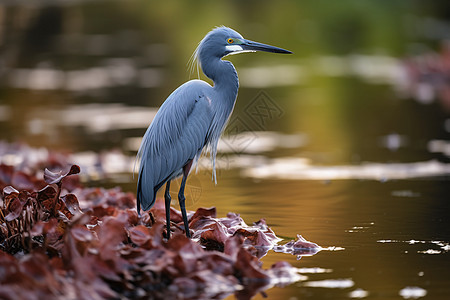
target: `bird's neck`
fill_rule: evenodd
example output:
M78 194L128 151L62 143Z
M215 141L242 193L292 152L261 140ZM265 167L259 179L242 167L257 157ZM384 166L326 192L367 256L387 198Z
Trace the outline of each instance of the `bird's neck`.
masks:
M202 67L203 71L207 77L214 81L214 90L218 92L222 95L223 101L229 101L234 103L236 99L239 86L239 82L237 73L232 63L228 61L224 61L220 59L217 59L205 65L208 67Z
M234 108L236 100L239 84L237 73L231 62L217 59L212 63L205 64L208 68L202 68L205 75L214 81L213 92L211 96L211 104L214 115L211 127L211 134L209 141L213 157L214 157L217 150L217 146L220 136L224 129Z

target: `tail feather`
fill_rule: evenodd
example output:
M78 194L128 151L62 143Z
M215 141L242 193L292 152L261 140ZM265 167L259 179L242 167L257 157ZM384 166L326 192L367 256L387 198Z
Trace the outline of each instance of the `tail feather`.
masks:
M147 167L144 163L140 169L137 188L137 210L139 214L141 207L145 211L149 210L154 204L155 200L156 192L154 188L154 181L147 169Z

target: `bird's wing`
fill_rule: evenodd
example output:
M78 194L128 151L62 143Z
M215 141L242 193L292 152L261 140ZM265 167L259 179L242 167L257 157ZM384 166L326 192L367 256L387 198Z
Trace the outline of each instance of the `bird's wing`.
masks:
M183 167L188 161L194 159L203 149L212 119L211 103L206 92L210 85L202 81L194 80L183 85L173 92L162 105L145 134L138 154L141 160L139 173L137 194L138 202L138 212L140 204L145 211L153 205L156 192L167 180L180 175Z

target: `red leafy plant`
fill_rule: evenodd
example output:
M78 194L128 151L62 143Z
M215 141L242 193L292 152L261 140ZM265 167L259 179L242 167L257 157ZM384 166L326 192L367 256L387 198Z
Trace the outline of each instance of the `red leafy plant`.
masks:
M60 236L63 234L63 223L68 221L75 213L81 213L76 197L72 194L67 194L61 198L62 180L66 177L80 172L79 166L73 165L66 174L50 172L47 168L44 172L44 180L49 184L38 191L31 192L26 190L19 191L11 186L6 186L3 190L3 195L0 210L0 249L11 253L15 253L22 250L30 251L35 246L47 245L46 241L47 233L44 229L48 228L53 229L51 225L44 226L41 222L63 222L58 225ZM32 239L33 234L36 232L36 228L42 229L39 233L44 239L43 241L39 239ZM40 227L32 228L41 221ZM38 182L38 180L30 180L30 182ZM13 178L18 173L13 173Z
M238 299L246 299L276 284L287 284L301 279L296 269L286 263L277 263L269 269L263 269L259 258L281 241L262 219L250 227L236 214L230 213L224 218L217 218L215 208L200 208L193 212L187 212L193 239L186 238L183 231L181 212L171 208L171 228L173 235L169 242L164 239L165 210L163 202L158 201L149 213L139 217L135 210L135 196L117 189L87 188L78 187L70 193L64 188L63 179L80 172L78 166L72 166L67 173L44 171L44 179L48 185L36 191L23 190L19 191L10 186L4 187L0 208L0 299L11 299L73 298L80 299L220 299L234 293Z

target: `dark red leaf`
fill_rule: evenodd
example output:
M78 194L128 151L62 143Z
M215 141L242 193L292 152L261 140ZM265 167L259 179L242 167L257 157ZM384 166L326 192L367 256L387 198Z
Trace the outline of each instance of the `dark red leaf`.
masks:
M76 227L71 229L70 232L75 240L82 242L88 242L92 240L93 240L93 236L92 232L85 227L79 226Z
M138 225L139 221L139 217L135 208L131 209L126 209L126 213L128 214L128 223L130 226L134 226Z
M67 194L63 196L62 195L61 199L64 203L67 208L72 215L81 214L82 212L79 205L77 197L73 194Z
M297 239L293 245L293 247L295 250L308 249L317 249L321 247L316 244L317 243L310 242L308 241L300 235L297 235Z
M191 220L193 220L199 217L207 217L216 218L216 208L214 207L210 207L212 208L198 208L192 217Z
M9 204L7 210L7 212L10 212L5 216L5 220L9 222L19 217L22 211L23 207L24 204L20 201L19 197L15 197Z
M55 218L51 218L48 222L42 222L44 223L43 228L43 234L46 235L47 240L49 245L56 246L57 246L58 241L60 241L65 233L65 230L66 226L64 222L59 220Z
M152 238L149 233L149 229L146 227L142 225L137 225L139 226L132 227L129 232L131 241L136 244L136 245L141 246L146 243Z
M64 177L80 173L80 167L76 165L72 165L69 171L68 172L63 174L62 170L55 172L53 172L46 168L44 171L44 179L47 183L48 184L59 184Z
M37 222L39 223L34 224L33 228L32 226L31 235L32 237L42 235L44 232L44 227L45 223L42 221Z
M20 192L13 187L11 186L6 186L3 190L3 194L4 196L14 193L18 193Z
M114 260L119 256L116 251L119 244L126 239L125 227L127 219L127 213L122 213L115 217L105 217L98 233L100 248L99 247L100 256L105 260L109 259Z
M48 257L45 254L36 253L32 255L27 255L21 260L20 265L20 271L28 277L33 280L33 285L37 285L39 286L48 288L50 290L55 289L58 285L58 284L49 267Z
M94 236L91 231L84 226L80 225L69 229L69 233L71 235L66 235L65 244L66 250L64 257L70 260L74 257L78 257L78 255L85 256L87 252L89 247L93 245L90 243L94 240Z
M71 218L71 226L78 225L84 225L89 223L94 220L94 217L91 216L91 213L87 212L87 213L78 214ZM92 223L95 224L96 222Z
M321 251L322 248L318 245L316 243L310 242L305 239L300 235L297 235L297 240L293 240L283 245L278 245L273 249L277 252L290 253L296 255L312 255L320 251Z
M170 238L167 244L168 249L175 251L174 266L177 269L176 273L182 272L184 274L190 274L196 270L198 266L196 264L199 259L204 256L204 251L198 243L194 243L183 234L177 234Z
M57 193L55 189L51 186L46 186L46 187L39 191L38 192L37 200L40 202L43 202L49 200L54 200L54 197L55 199Z
M52 184L59 183L64 177L64 175L62 175L62 171L54 172L53 172L46 168L44 171L44 179L47 184Z
M243 242L244 238L240 236L233 236L225 242L224 253L230 257L234 261L238 260L237 259L237 254L242 247Z
M269 277L261 267L261 263L258 259L251 255L248 251L243 248L240 248L239 253L238 251L235 267L238 271L239 277L247 281L258 280L264 279L269 281Z
M201 234L201 244L205 246L207 250L216 250L222 252L224 251L224 244L229 237L226 232L226 228L221 224L216 222L204 228Z
M99 218L102 218L106 216L110 216L114 215L117 211L117 209L116 208L112 206L108 206L104 205L105 206L97 206L93 207L93 215Z
M216 216L216 209L217 208L213 207L208 209L206 208L199 208L194 214L190 220L189 227L194 230L198 230L206 227L207 225L212 224L215 222L213 218L217 217Z
M77 165L72 165L69 171L65 176L67 176L80 173L80 171L81 171L79 166Z

